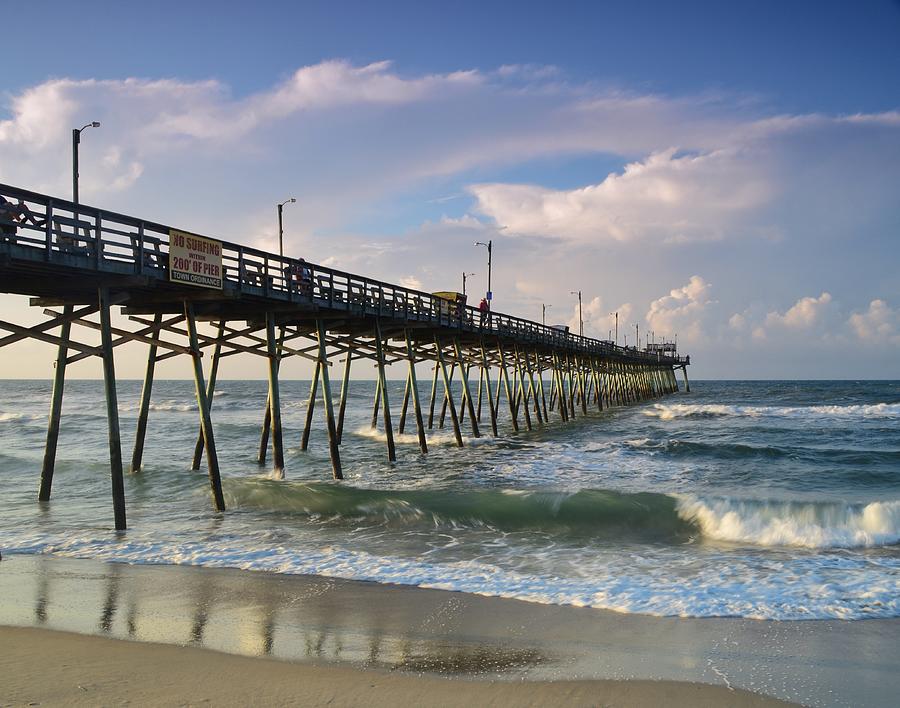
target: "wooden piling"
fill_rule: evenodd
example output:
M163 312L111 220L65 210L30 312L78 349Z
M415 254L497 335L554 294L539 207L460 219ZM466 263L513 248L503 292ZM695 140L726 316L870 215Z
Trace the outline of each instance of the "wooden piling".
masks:
M352 356L351 346L349 344L345 356L345 364L343 372L337 428L337 438L338 444L342 444L342 438L349 385Z
M225 504L222 490L219 466L213 430L204 381L199 344L193 307L191 302L185 301L184 305L195 380L195 391L205 445L210 484L216 509L220 511L225 511Z
M396 452L393 434L385 369L385 360L383 350L383 337L379 320L376 317L375 324L375 345L378 368L378 374L381 391L383 413L383 417L388 453L388 457L391 462L396 461Z
M423 418L418 389L415 367L415 358L411 340L408 331L405 334L407 354L409 365L409 369L408 378L413 399L413 404L416 421L416 427L420 449L423 454L427 454L428 451Z
M381 395L382 381L379 375L376 379L376 386L373 404L373 409L370 427L375 430L377 427L378 416L380 408Z
M476 438L481 437L478 422L476 416L473 399L469 388L468 377L469 368L464 362L462 358L462 354L458 339L454 339L454 352L459 362L462 383L463 395L462 405L468 409L473 435Z
M404 393L401 408L401 412L398 427L398 434L404 434L407 414L410 397L410 378L408 374L405 383Z
M452 386L457 364L452 361L449 374L449 382L448 386L451 388L445 387L445 394L442 403L439 420L439 428L443 429L445 421L448 403L452 395Z
M102 357L103 361L104 385L107 410L111 480L115 525L116 530L126 530L126 516L122 458L116 385L111 328L111 309L108 289L100 288L99 293Z
M68 346L71 329L71 317L74 310L73 305L65 305L63 312L64 320L61 326L60 336L55 363L55 368L47 435L40 482L39 501L48 501L51 495L57 448L64 389Z
M501 343L498 338L497 346L500 362L500 375L502 379L506 397L514 431L518 432L519 428L517 418L517 413L515 403L513 399L511 386L509 380L509 376L506 365L505 354Z
M146 434L157 352L157 345L155 341L150 345L139 407L136 432L131 465L132 474L140 471L142 466L142 459ZM154 336L159 337L159 329L162 319L162 314L155 314L154 319Z
M481 424L482 420L482 397L484 380L485 370L483 365L479 367L479 378L476 410L478 423Z
M443 379L452 422L454 430L454 434L458 447L464 447L464 442L462 436L455 404L452 395L451 383L443 357L442 346L439 338L436 334L434 338L436 351L437 363L440 368Z
M275 315L271 312L266 312L266 338L268 361L269 403L273 452L274 470L281 477L285 468L282 425L278 374L279 370L279 350L276 342L275 331Z
M207 382L207 399L211 411L214 400L214 396L217 379L217 374L221 353L221 339L224 332L225 322L223 319L219 324L217 337ZM198 433L191 465L191 470L199 470L202 458L202 453L204 446L203 432L201 427Z
M542 424L545 422L543 416L537 391L535 386L530 359L528 355L528 351L524 350L522 357L523 366L528 386L528 394L533 402L538 422ZM517 356L519 356L518 349Z
M317 360L314 369L313 378L311 382L304 428L301 439L301 450L305 451L308 449L308 445L313 418L319 378L321 374L322 366L321 361Z
M525 379L518 347L514 345L514 354L515 362L514 371L520 392L523 412L527 430L533 429L529 407L529 396L525 384Z
M318 346L318 365L321 371L323 403L325 410L326 424L328 436L330 457L332 465L333 478L337 480L343 479L342 466L339 449L339 444L335 419L328 366L326 339L327 331L323 320L316 319Z
M435 362L433 370L432 384L430 397L428 423L428 429L433 429L434 415L435 411L437 387L439 372L438 364Z
M481 355L481 367L485 377L485 382L487 389L487 398L491 423L491 428L493 437L497 437L498 433L497 426L497 414L491 389L490 376L490 367L487 360L486 351L483 338L480 343Z
M267 395L263 426L262 424L257 460L259 465L264 465L266 461L268 443L272 425L272 394L270 388ZM277 353L276 368L276 373L280 366L281 350L286 332L282 326L280 333Z

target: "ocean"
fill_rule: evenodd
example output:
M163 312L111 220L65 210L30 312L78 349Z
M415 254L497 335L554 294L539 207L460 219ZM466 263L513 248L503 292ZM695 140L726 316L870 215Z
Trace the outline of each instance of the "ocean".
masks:
M466 448L457 449L450 428L432 431L428 456L419 454L414 428L397 437L398 462L388 462L383 433L369 429L374 382L352 381L342 449L345 481L331 481L327 441L320 405L308 452L299 450L309 382L282 381L287 470L283 481L255 462L267 387L263 381L220 381L213 405L213 418L228 512L220 516L212 509L206 473L189 471L198 424L191 381L156 381L142 471L125 477L129 530L120 536L113 531L103 382L78 380L67 383L52 501L39 505L37 495L50 391L48 381L0 381L0 552L86 558L135 564L198 565L324 576L436 588L550 604L583 606L650 615L790 620L890 618L900 616L900 382L760 381L696 381L690 392L581 417L513 434L502 410L500 437L466 438ZM118 386L124 460L130 460L141 382L121 381ZM403 382L389 383L396 424Z

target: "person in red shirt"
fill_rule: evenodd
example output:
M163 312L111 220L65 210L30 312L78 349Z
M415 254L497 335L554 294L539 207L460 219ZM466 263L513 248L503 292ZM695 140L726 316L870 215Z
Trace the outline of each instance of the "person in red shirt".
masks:
M487 299L483 297L479 304L480 317L479 326L483 327L489 312L489 305Z

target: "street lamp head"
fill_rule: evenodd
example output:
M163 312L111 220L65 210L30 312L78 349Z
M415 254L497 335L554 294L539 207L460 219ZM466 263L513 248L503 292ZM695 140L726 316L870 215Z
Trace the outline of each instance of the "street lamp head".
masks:
M291 197L289 201L292 203L296 203L296 198L292 197Z
M93 121L89 123L84 125L83 127L78 130L79 133L83 131L88 128L97 128L101 126L101 123L98 121Z
M95 128L99 128L101 125L102 124L98 121L92 121L91 126L91 127Z

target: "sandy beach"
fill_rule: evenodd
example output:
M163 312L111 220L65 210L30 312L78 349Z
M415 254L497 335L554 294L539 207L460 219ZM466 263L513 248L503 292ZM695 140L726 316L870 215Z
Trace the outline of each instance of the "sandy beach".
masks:
M317 666L229 655L199 648L122 641L46 630L2 627L0 641L6 649L0 664L3 674L2 705L192 705L419 706L536 706L559 705L584 706L714 706L765 707L791 704L743 691L701 684L666 681L542 681L534 682L472 681L323 665Z
M51 557L6 555L0 565L0 641L4 676L1 705L107 705L128 702L143 705L247 704L362 705L735 705L781 705L776 699L811 705L888 705L897 684L893 653L898 622L767 622L750 620L661 618L530 603L412 587L222 569L170 566L135 566Z

